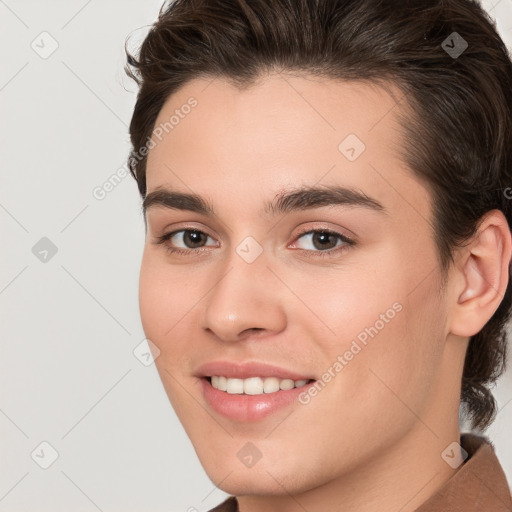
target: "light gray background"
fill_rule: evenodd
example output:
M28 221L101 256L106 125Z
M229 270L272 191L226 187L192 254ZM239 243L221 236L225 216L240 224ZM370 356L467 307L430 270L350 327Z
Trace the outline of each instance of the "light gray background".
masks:
M123 166L129 149L128 126L137 88L124 74L124 40L133 32L131 47L140 42L158 13L162 0L129 1L113 0L0 0L0 138L1 170L0 215L3 246L0 270L0 300L2 333L0 379L0 510L4 512L177 511L207 510L228 496L209 481L168 401L154 365L145 366L143 334L138 307L138 275L144 240L144 225L135 181L128 175L100 201L92 193ZM510 370L499 382L496 393L501 410L487 435L491 436L510 483L512 479L512 404L512 374ZM512 0L494 0L483 3L495 18L507 45L512 46ZM52 256L51 248L42 263L48 241L38 242L46 236L58 251ZM51 462L52 449L41 442L48 442L59 456L47 470L40 467ZM53 44L59 47L48 57Z

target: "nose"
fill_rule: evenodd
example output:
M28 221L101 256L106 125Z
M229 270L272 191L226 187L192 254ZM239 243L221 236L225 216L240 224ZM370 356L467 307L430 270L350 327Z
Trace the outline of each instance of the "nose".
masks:
M286 298L279 281L267 266L268 262L263 254L255 261L248 264L235 253L230 259L222 274L217 277L212 289L202 302L204 307L203 324L204 329L216 335L218 339L227 342L239 341L255 334L276 333L280 332L286 327L286 316L283 302Z

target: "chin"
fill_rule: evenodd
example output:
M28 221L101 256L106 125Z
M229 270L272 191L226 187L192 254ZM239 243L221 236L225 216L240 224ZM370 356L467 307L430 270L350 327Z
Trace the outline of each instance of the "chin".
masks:
M310 471L305 473L300 468L296 468L294 472L290 471L290 466L283 461L282 465L271 462L265 463L264 458L251 468L244 467L237 459L236 464L228 463L226 459L222 461L211 459L207 462L200 459L202 465L211 481L225 492L236 496L249 495L264 495L275 496L287 494L298 494L309 490L321 484L322 477L318 473L314 479Z
M271 472L275 479L263 470L257 473L253 473L249 470L244 471L243 474L235 474L236 470L235 470L226 478L226 474L221 475L216 471L207 474L214 483L219 482L218 486L222 491L236 496L251 495L262 495L275 496L297 492L297 489L293 488L286 484L281 485L277 482L282 482L281 476Z

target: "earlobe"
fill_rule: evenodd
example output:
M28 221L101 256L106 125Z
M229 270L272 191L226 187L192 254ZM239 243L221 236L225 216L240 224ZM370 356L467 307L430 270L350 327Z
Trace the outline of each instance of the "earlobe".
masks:
M464 287L457 298L457 302L454 306L450 330L453 334L464 337L469 337L478 333L492 316L499 306L504 295L509 281L509 273L512 247L511 234L506 220L501 211L493 210L486 215L470 244L463 249L463 255L460 259L459 272Z

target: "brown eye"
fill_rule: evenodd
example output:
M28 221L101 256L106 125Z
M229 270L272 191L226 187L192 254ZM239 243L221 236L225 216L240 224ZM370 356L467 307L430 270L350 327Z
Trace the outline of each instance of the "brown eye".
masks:
M182 238L183 241L187 247L193 249L202 246L202 243L207 241L208 236L204 233L197 230L184 230L176 233L183 233Z
M305 250L310 250L323 251L335 248L340 245L352 244L354 242L340 233L328 230L322 230L311 230L301 234L297 239L307 239L307 243L301 248ZM339 245L338 242L342 242Z
M192 229L183 229L164 234L163 236L157 237L157 244L161 244L165 246L166 250L171 253L186 255L188 253L193 254L201 251L205 247L207 247L206 243L209 237L210 236L200 230Z
M319 249L327 249L334 248L337 243L337 235L327 232L322 231L313 233L312 239L311 239L314 246Z
M356 245L356 241L349 238L343 234L326 228L319 228L306 230L299 234L291 248L296 248L300 250L301 256L314 259L329 258L334 258L341 255L351 247ZM302 238L305 242L299 242Z

